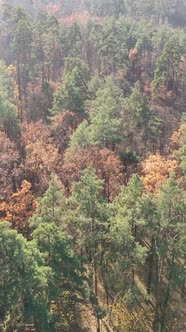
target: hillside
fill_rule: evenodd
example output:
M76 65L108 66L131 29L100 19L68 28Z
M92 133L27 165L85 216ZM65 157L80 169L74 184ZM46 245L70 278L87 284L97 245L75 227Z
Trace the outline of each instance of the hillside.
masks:
M0 4L0 267L0 332L132 332L182 332L186 330L185 309L186 200L186 6L185 0L64 0L58 1L36 0L2 0Z

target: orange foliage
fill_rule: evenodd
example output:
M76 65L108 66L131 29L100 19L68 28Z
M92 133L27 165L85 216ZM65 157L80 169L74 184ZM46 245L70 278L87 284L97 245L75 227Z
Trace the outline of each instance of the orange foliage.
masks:
M128 54L129 60L134 60L138 54L138 50L135 48L131 48L129 51L129 56Z
M177 164L176 160L169 160L171 159L166 160L165 157L162 156L158 154L154 155L150 155L146 160L142 162L141 167L141 177L146 192L152 192L157 193L161 185L168 177L170 173L176 171L177 165Z
M79 180L80 176L82 170L90 166L94 167L99 178L103 179L105 184L104 189L104 193L108 200L112 200L113 196L117 194L120 185L123 184L124 179L123 178L122 169L123 167L119 158L115 153L107 149L101 149L94 147L87 149L67 150L65 157L65 161L62 167L61 174L62 181L67 189L70 190L72 182Z
M86 11L80 11L82 12L77 12L65 18L64 18L60 21L63 21L61 22L67 25L70 25L76 22L79 22L81 24L86 23L91 17L91 15Z
M19 190L15 193L11 194L7 201L1 201L0 204L0 211L1 219L3 219L10 222L11 223L13 228L26 235L28 232L28 222L27 222L29 218L32 214L36 207L36 201L30 189L31 189L31 184L25 180L22 183L20 190Z
M184 137L186 133L186 123L182 123L177 131L174 131L170 140L170 147L174 150L179 149L179 148L181 144L181 142Z

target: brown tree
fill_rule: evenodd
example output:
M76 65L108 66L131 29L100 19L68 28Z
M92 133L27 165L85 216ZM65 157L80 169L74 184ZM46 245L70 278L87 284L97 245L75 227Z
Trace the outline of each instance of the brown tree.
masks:
M60 153L64 152L64 151L68 146L70 138L71 135L77 126L78 120L76 116L73 112L67 111L63 111L53 117L51 121L51 133L52 139L54 143L58 149Z
M23 173L23 178L26 178L32 185L34 191L42 191L46 188L49 178L50 174L54 171L58 161L58 157L59 157L57 148L53 145L51 140L50 133L48 126L39 121L38 123L23 124L22 129L22 138L24 154L24 161L21 166Z
M1 132L0 133L0 195L5 196L8 192L17 190L16 189L16 174L19 161L19 153L16 148L15 144L8 139L5 133Z
M113 152L108 149L100 149L96 147L92 147L85 149L67 150L65 154L65 160L61 170L60 177L66 188L69 193L71 185L74 181L78 181L80 177L81 171L90 166L94 167L96 171L98 177L104 180L104 194L110 202L117 193L121 184L123 184L124 178L122 171L123 167L121 162L118 156Z

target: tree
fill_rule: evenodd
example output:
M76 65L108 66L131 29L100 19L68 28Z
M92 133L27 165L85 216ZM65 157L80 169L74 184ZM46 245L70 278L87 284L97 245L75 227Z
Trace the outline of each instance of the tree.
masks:
M100 1L96 0L97 1L89 0L84 0L83 3L86 9L88 9L90 12L99 16L104 16L102 17L109 16L115 16L116 18L119 16L124 14L125 10L124 1L122 0L111 0L107 1L103 0Z
M78 181L80 177L81 171L89 167L93 167L96 171L97 176L104 181L104 194L108 201L111 201L118 192L120 186L124 180L122 172L122 165L120 160L118 156L113 152L107 149L101 149L94 147L90 148L82 149L70 149L66 151L65 157L65 161L62 167L60 175L62 181L65 186L68 193L74 181Z
M63 229L64 225L63 220L65 213L67 209L67 204L63 191L63 187L58 178L57 178L53 173L49 182L48 188L43 195L43 196L38 198L38 201L36 210L32 217L30 219L30 223L32 228L37 228L37 226L41 223L48 223L53 222L62 229Z
M13 89L12 82L8 74L8 69L3 62L0 62L0 127L10 139L15 139L18 137L19 129L18 116L16 113L16 108L14 104L14 93Z
M175 285L183 284L184 276L184 268L180 260L183 253L180 252L180 241L182 237L179 230L179 225L185 223L185 193L178 189L178 185L174 179L170 178L162 187L159 195L157 198L158 211L160 215L161 231L157 240L156 270L158 274L156 294L156 306L154 322L154 330L158 331L159 324L162 332L164 330L168 314L167 309L171 294L173 292ZM167 284L165 288L163 284L163 272L167 281Z
M33 243L29 242L20 234L15 231L10 229L8 223L0 222L0 264L5 268L1 271L0 282L0 318L6 332L10 331L12 332L16 329L22 330L25 323L33 323L37 330L43 331L48 331L47 326L48 314L46 304L47 299L46 295L47 287L47 280L51 270L47 267L43 266L43 260L40 253Z
M32 236L42 254L44 254L45 260L45 264L52 269L53 276L48 285L49 289L49 306L52 311L50 322L50 328L52 331L56 328L60 328L66 331L77 328L78 318L78 306L81 302L85 302L85 295L83 290L86 286L83 282L85 278L82 273L84 272L82 261L79 255L74 252L74 246L71 238L69 235L71 227L69 220L70 212L69 206L64 196L59 180L53 176L50 182L49 187L42 197L38 201L38 205L36 211L30 219L30 224L33 230Z
M168 91L172 93L172 99L179 97L179 89L180 85L184 78L184 73L182 69L184 61L184 50L185 48L183 39L182 32L177 31L171 36L165 44L162 53L157 60L155 69L154 74L153 86L154 90L154 96L156 96L159 91L158 97L161 98L161 90L162 88L164 93L162 96L162 98L166 99L168 95Z
M41 87L42 88L39 88L33 84L32 94L28 96L28 108L26 116L27 120L36 122L41 120L45 122L48 122L48 118L50 114L49 110L52 106L54 88L51 83L50 85L48 82L44 82Z
M54 100L52 109L50 114L55 114L63 110L68 110L76 113L83 112L85 108L84 103L87 98L88 100L88 87L87 85L90 78L88 69L87 65L77 58L66 58L65 65L63 77L63 82L61 86L57 90L54 95Z
M56 146L58 149L59 153L63 153L68 146L72 135L77 126L78 120L74 113L68 111L64 111L60 113L51 118L51 125L50 127L51 135L53 142Z
M71 242L66 233L63 233L52 220L49 223L41 222L33 232L32 236L41 252L45 257L45 264L51 268L53 273L53 277L49 282L48 287L49 297L48 299L50 308L52 308L53 314L50 321L50 327L53 331L57 326L68 331L69 328L73 328L73 325L77 327L77 316L78 304L83 301L83 282L84 278L80 275L82 270L80 257L73 252Z
M94 143L96 145L100 146L104 148L114 148L115 144L120 140L119 130L121 121L120 120L120 115L122 100L122 93L112 77L110 77L105 81L105 86L97 91L96 98L91 104L89 113L90 119L90 135L91 139Z
M97 299L94 303L98 306L94 309L97 311L97 332L100 332L100 326L101 310L99 314L98 289L98 285L99 271L103 257L104 253L104 246L107 241L108 225L108 220L109 216L107 206L103 199L100 195L102 190L103 181L97 178L94 169L88 168L83 171L79 182L75 183L72 190L72 204L76 204L75 205L76 210L79 217L79 225L81 232L81 252L85 257L87 261L90 265L90 274L93 274L93 281L92 279L93 287L93 291Z
M176 160L172 159L167 159L164 157L158 154L156 155L150 155L146 160L142 162L141 167L141 176L144 187L147 192L153 192L157 193L162 183L168 178L170 173L176 171L177 165L177 164Z
M108 273L108 277L106 277L109 289L113 287L114 293L121 292L124 294L130 289L135 292L135 274L136 270L144 261L146 253L146 248L142 246L139 242L138 228L141 226L142 221L138 212L138 205L141 198L143 187L138 175L133 175L127 186L123 187L121 192L115 199L111 207L112 211L110 256L111 258L109 265L110 272L106 269ZM123 279L114 286L114 280L118 279L118 275L123 275Z
M104 24L98 23L93 25L90 35L93 47L94 57L93 61L94 65L100 74L105 75L109 75L117 73L120 70L124 70L128 62L127 37L128 33L126 23L122 17L116 20L112 16L112 18L104 20Z
M31 57L32 35L32 27L28 16L19 8L13 12L12 18L13 28L13 37L12 48L16 58L17 78L18 89L19 93L19 97L21 105L21 109L20 120L23 121L23 102L27 105L27 84L29 80L29 76L32 66ZM24 101L23 98L21 98L24 97Z
M30 189L31 189L31 184L25 180L21 183L21 188L14 193L9 196L7 200L3 201L3 199L0 203L0 211L3 216L3 219L9 221L11 224L12 228L17 230L20 233L24 234L24 236L28 236L29 235L29 231L28 220L29 218L33 213L36 207L36 201Z
M70 57L71 58L79 58L81 57L82 37L82 32L81 30L82 28L79 23L81 22L73 22L73 20L71 24L65 24L61 26L59 40L60 38L60 43L63 47L62 48L63 59ZM72 17L73 19L73 14Z
M6 196L9 192L15 191L17 186L16 175L16 174L18 170L19 159L20 159L19 153L14 143L10 141L6 135L4 133L0 132L0 184L1 190L0 188L0 193L2 197Z
M21 166L22 174L32 185L34 191L39 191L44 189L42 188L46 188L49 178L50 174L54 171L58 161L58 151L56 147L52 143L48 126L44 124L40 121L36 123L33 122L29 124L24 123L22 127L22 138L23 150L25 154L23 162Z
M150 108L147 97L141 92L140 88L140 84L138 81L134 86L134 87L130 96L124 99L122 108L121 113L121 117L122 129L127 141L130 148L139 154L145 154L150 150L151 152L154 148L154 142L161 133L161 121L158 115L155 111Z
M182 170L184 175L186 174L186 159L185 155L186 149L186 123L184 119L184 117L178 130L174 132L171 138L171 146L172 150L173 148L175 149L174 154L180 164L179 165Z

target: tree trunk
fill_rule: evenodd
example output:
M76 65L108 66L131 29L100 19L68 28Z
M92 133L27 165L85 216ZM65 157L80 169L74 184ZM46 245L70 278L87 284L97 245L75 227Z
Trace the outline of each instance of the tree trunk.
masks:
M19 104L19 118L22 123L23 119L23 115L22 102L22 97L21 82L20 71L20 67L19 60L17 60L17 80L18 88Z
M159 317L159 267L158 265L159 261L157 253L156 252L155 259L155 309L153 325L153 331L155 332L159 332L159 322L160 324Z
M149 295L151 293L152 277L153 264L154 260L154 250L155 240L153 236L151 243L151 246L149 258L149 267L147 281L147 294Z
M170 269L169 277L169 281L168 283L166 292L164 301L162 307L161 323L160 328L160 332L164 332L165 331L164 327L165 329L165 321L166 311L168 304L168 303L170 296L171 285L173 272L174 262L174 254L173 252L172 259Z

